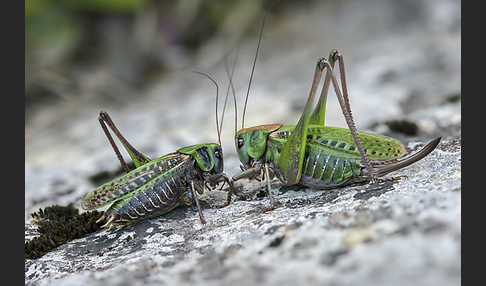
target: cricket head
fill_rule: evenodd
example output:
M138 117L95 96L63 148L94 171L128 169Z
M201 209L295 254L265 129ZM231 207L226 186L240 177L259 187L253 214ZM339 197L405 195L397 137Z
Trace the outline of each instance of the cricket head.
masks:
M207 74L202 72L194 71L196 73L204 76L210 80L214 84L216 88L216 100L215 109L216 129L218 137L218 144L214 143L203 144L199 144L183 148L177 151L182 153L187 152L194 158L196 162L198 167L206 174L214 175L215 174L222 174L224 169L223 160L223 155L221 145L221 132L223 125L224 114L226 109L226 104L228 93L227 93L221 117L221 125L219 124L218 115L218 106L219 90L219 86L215 80L211 76Z
M197 167L203 171L212 174L218 174L222 173L224 168L223 161L223 156L222 149L220 145L216 143L210 143L206 144L198 144L181 148L177 152L185 154L192 156L195 160Z
M283 124L268 124L247 128L243 128L236 132L235 139L235 145L238 155L239 159L242 164L242 169L245 170L252 167L256 162L260 162L264 160L264 156L266 149L267 144L268 136L271 132L278 130Z

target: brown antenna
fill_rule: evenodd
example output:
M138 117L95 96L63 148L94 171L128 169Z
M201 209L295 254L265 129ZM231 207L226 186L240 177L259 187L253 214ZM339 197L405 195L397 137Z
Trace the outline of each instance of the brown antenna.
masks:
M202 75L206 77L214 83L216 87L216 105L215 109L216 117L216 125L218 136L218 140L220 147L221 145L221 138L220 140L221 134L221 130L219 129L218 114L218 105L219 91L219 87L216 81L209 75L205 73L197 71L192 71L195 73Z
M247 93L245 99L244 107L243 111L242 122L242 128L244 128L244 123L246 111L247 104L248 98L253 76L256 63L260 46L261 43L266 14L264 14L263 17L261 27L260 26L260 31L258 43L254 59L252 67L252 69L248 86Z
M235 91L234 86L232 81L237 61L238 55L238 50L236 53L231 72L231 75L228 70L229 68L225 57L225 70L227 77L228 75L229 83L225 99L223 110L223 114L221 120L221 125L220 130L222 130L222 128L224 117L224 111L226 107L227 101L229 94L229 89L231 88L234 101L235 105L235 119L234 121L235 127L234 131L236 136L237 128L237 108Z

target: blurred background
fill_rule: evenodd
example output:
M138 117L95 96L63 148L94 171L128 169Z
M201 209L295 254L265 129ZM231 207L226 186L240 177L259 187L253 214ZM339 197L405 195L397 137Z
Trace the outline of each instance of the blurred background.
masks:
M151 157L158 157L187 145L217 141L215 122L215 87L210 81L192 71L206 72L219 82L221 112L228 83L225 67L237 62L233 78L238 102L238 129L241 125L241 114L263 14L267 10L262 42L250 93L245 121L247 126L271 123L295 124L305 104L317 59L326 56L332 48L340 49L344 55L351 105L358 129L393 135L407 143L424 142L436 136L460 138L461 56L461 20L460 1L450 0L283 1L113 0L26 0L25 21L26 25L25 78L25 165L26 175L25 196L26 218L32 211L53 203L65 204L73 202L78 206L82 197L94 187L120 173L119 163L105 137L97 119L100 110L107 111L123 134L138 150ZM222 136L226 172L231 175L237 172L239 163L233 146L234 124L234 104L230 100L225 115ZM346 127L345 123L333 92L329 95L326 125ZM403 120L415 127L412 132L404 132L388 123Z

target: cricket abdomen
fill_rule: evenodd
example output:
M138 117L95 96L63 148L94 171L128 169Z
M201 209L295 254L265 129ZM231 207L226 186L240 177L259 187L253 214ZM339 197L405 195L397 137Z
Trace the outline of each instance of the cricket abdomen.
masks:
M302 175L298 183L316 189L329 189L346 185L358 182L366 181L370 179L369 175L363 174L364 165L361 164L361 156L349 130L342 128L324 126L310 125L308 129L306 141L306 151L302 168ZM373 166L382 164L382 162L391 162L387 166L398 160L407 154L405 147L401 142L393 138L381 135L358 131L357 133L360 138L363 147ZM270 134L267 146L266 156L265 160L273 165L274 168L279 169L279 160L281 151L287 140L294 130L295 126L284 126ZM279 178L285 183L285 178Z
M130 172L119 177L98 187L83 198L82 207L87 210L99 208L107 204L128 196L129 196L139 188L165 172L172 172L173 167L176 166L190 157L176 153L171 153L150 162L131 171Z
M180 155L186 157L177 164L167 171L154 178L148 183L142 186L130 195L115 202L107 212L108 223L123 225L136 221L162 215L172 210L181 204L181 199L190 188L190 172L195 161L187 155Z
M320 189L329 189L360 181L366 180L367 179L361 176L362 172L361 171L362 167L359 159L355 158L344 153L337 152L331 149L327 149L320 146L312 145L308 145L309 147L306 153L302 170L302 175L299 184L313 188Z

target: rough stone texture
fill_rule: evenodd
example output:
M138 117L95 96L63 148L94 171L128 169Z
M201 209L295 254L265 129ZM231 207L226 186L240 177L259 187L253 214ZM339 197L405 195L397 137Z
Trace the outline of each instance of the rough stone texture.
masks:
M317 191L299 187L283 188L274 180L272 187L280 206L271 212L263 212L269 200L261 194L263 183L243 181L237 186L253 197L251 201L237 201L223 209L212 208L224 200L225 193L218 191L206 192L201 198L207 225L201 225L195 208L181 207L164 216L113 232L102 231L64 245L39 259L25 261L25 280L27 285L226 285L246 285L261 283L276 285L460 285L461 185L461 103L447 99L460 94L460 3L456 1L355 1L319 2L287 12L279 19L268 18L247 111L247 126L277 122L295 124L305 102L317 58L324 56L333 48L340 48L344 53L353 113L359 128L394 136L404 141L409 149L413 149L436 136L444 136L439 148L421 161L394 174L409 176L408 180L376 185L358 185L330 191ZM31 117L27 114L26 138L25 240L37 235L28 215L40 207L56 204L80 203L82 197L100 182L94 178L103 172L116 173L119 165L98 124L97 113L102 109L109 112L125 136L140 150L153 157L171 152L181 146L217 140L214 124L214 87L186 70L173 72L137 97L101 99L92 94L58 103ZM222 83L225 78L220 56L225 51L223 38L217 38L205 47L192 64L199 70L211 72ZM238 67L235 78L239 102L242 106L256 38L241 44ZM226 173L233 174L239 169L233 145L233 109L228 109L222 135ZM388 119L404 119L418 124L419 132L414 138L391 132L384 123ZM345 126L335 97L330 95L326 123L335 126Z

